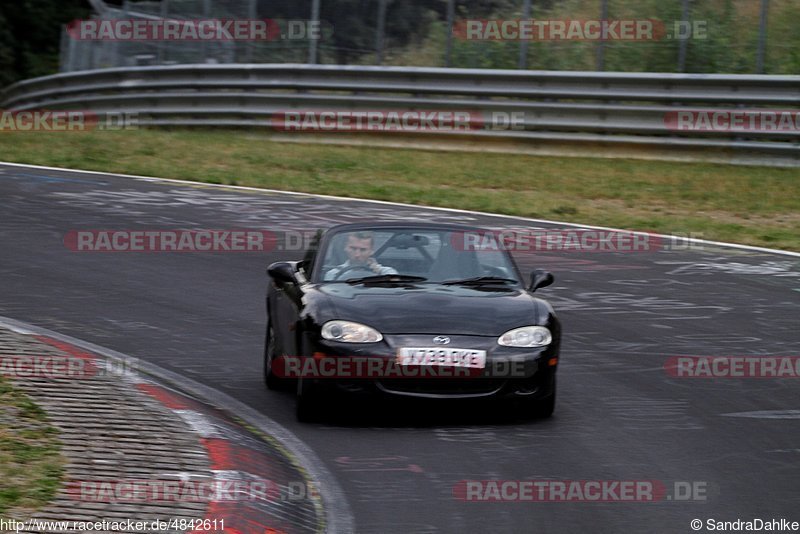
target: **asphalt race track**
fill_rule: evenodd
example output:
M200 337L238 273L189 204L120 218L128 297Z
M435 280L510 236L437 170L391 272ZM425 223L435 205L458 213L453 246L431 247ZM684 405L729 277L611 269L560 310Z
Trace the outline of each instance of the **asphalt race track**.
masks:
M556 415L549 421L515 421L492 409L460 404L381 403L343 406L344 415L313 425L295 423L293 395L266 391L262 383L265 267L275 260L300 258L301 252L125 253L72 252L63 243L70 230L256 229L273 231L306 230L365 219L428 220L472 223L492 227L547 227L536 222L424 208L0 165L0 313L141 358L227 393L289 428L321 458L347 494L358 532L691 532L690 520L800 519L800 378L675 378L664 369L672 356L800 356L800 257L713 246L645 252L527 252L514 255L525 273L542 266L556 274L556 285L540 290L560 315L564 331ZM454 497L454 489L463 480L534 480L661 481L669 494L657 502L467 502ZM703 488L688 501L674 488Z

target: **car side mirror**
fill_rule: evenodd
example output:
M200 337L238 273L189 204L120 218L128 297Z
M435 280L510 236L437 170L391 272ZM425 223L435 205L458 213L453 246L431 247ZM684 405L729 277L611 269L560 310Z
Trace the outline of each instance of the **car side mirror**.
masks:
M277 262L270 265L267 270L267 274L274 280L277 282L286 283L295 283L296 280L294 266L287 262Z
M529 291L533 292L540 288L548 286L554 283L554 276L549 272L542 269L537 269L532 272L531 279L531 283L529 287Z

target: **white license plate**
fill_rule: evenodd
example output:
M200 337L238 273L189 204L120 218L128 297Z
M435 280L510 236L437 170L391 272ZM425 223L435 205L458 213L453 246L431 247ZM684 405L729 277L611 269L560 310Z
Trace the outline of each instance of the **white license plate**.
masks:
M399 365L453 366L451 367L484 368L486 364L486 350L461 349L455 348L426 348L404 347L399 349L397 359Z

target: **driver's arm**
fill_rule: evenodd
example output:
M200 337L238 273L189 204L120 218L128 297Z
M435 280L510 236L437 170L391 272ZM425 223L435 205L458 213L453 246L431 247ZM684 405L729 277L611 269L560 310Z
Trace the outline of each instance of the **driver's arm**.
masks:
M332 268L324 274L323 280L328 281L335 280L337 276L341 273L342 267L341 265Z
M384 266L378 263L374 258L370 258L369 266L372 271L379 275L398 274L397 270L393 268L388 266Z

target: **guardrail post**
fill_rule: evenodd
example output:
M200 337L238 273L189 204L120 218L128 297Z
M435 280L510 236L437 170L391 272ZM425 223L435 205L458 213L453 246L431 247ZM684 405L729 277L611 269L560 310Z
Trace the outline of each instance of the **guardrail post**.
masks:
M62 27L61 37L60 41L59 58L59 72L66 72L66 68L67 64L69 51L68 48L68 39L71 39L68 35L65 27Z
M445 63L445 67L452 67L452 58L453 36L455 13L455 0L447 0L447 31L446 40Z
M314 64L318 63L318 39L310 39L309 44L308 64ZM320 15L320 0L312 0L311 20L319 27Z
M528 40L522 39L521 38L518 63L518 69L527 69ZM522 19L526 20L531 18L531 0L523 0L523 4Z
M769 0L761 0L760 18L759 27L758 45L756 57L756 74L764 74L764 60L766 43L767 21L769 4Z
M604 61L605 59L605 41L602 37L598 41L596 52L596 71L603 71L605 67ZM600 20L608 20L608 0L601 0L601 7Z
M382 65L383 61L383 57L385 37L385 26L388 0L378 0L378 13L376 37L376 65Z
M211 0L203 0L203 16L206 20L210 19L211 9ZM202 40L201 48L202 52L202 62L207 64L208 60L208 46L206 40ZM194 21L193 24L197 24Z
M685 72L687 50L689 38L682 38L679 41L678 65L677 70L679 72ZM682 0L682 11L681 20L687 23L690 19L690 0Z
M165 60L165 51L168 45L162 42L155 42L156 52L156 64L160 65L164 64ZM167 19L169 15L169 0L161 0L160 7L160 17L163 19ZM127 8L127 3L123 5L123 10ZM125 16L123 13L123 17Z
M244 44L246 48L246 53L245 58L247 63L252 63L253 59L253 53L254 49L257 45L258 41L245 41ZM257 11L256 0L249 0L248 7L248 18L252 20L257 19Z

